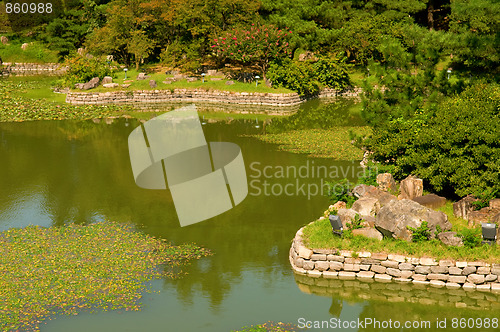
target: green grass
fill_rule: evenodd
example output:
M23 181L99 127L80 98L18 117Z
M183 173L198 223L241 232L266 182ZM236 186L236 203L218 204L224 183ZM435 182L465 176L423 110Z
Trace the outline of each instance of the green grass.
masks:
M0 266L2 270L0 274L0 327L1 331L12 330L36 330L39 323L50 315L58 314L75 315L81 310L111 310L120 309L138 311L141 307L140 300L144 292L148 281L165 276L176 277L182 275L181 267L193 259L197 259L211 254L206 250L193 245L172 246L161 240L136 231L130 226L109 222L103 222L86 226L71 224L67 226L46 228L35 226L23 228L14 228L0 233Z
M344 237L333 236L331 230L331 226L328 219L318 220L304 228L304 244L311 248L332 248L346 250L377 252L392 253L406 255L416 257L434 257L437 259L449 259L473 261L483 261L493 263L500 263L500 249L496 246L483 245L475 248L444 246L439 240L434 240L416 243L393 239L387 239L385 238L381 241L360 236L353 236L348 233ZM447 214L453 231L458 231L467 227L467 221L453 216L452 207L452 202L447 202L445 206L439 209Z
M314 157L327 158L331 158L335 160L361 160L363 156L363 151L352 144L349 135L351 131L358 135L364 136L369 134L371 130L370 127L365 126L363 127L337 127L333 129L311 129L297 130L276 134L254 135L253 137L268 143L280 144L278 149L295 153L304 153Z
M21 47L22 44L17 42L11 42L5 45L0 43L0 56L4 62L29 63L57 63L59 59L58 58L57 52L48 49L44 46L37 42L30 44L26 50L22 50Z
M135 90L152 90L157 89L161 90L184 89L199 89L224 91L235 92L264 93L293 93L293 91L285 88L274 88L266 86L261 79L256 87L255 83L245 83L234 81L234 85L226 85L226 78L219 81L211 81L209 76L205 76L205 82L203 83L200 76L199 81L189 82L185 79L168 84L163 83L167 77L164 73L152 73L147 75L151 76L143 80L136 80L138 73L135 69L127 71L127 82L132 85L127 88L117 87L119 88L105 88L101 86L91 90L93 92L102 92L126 90L126 91ZM123 84L125 75L123 71L119 71L114 74L113 82ZM149 85L149 80L155 80L157 83L157 87L153 89ZM76 92L81 90L72 90Z

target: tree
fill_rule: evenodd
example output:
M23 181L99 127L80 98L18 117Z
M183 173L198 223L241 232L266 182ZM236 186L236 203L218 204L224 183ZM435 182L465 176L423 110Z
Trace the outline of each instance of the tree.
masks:
M365 142L370 150L374 152L375 159L395 166L396 173L401 177L407 174L415 174L424 179L436 191L463 196L470 194L481 196L486 192L500 197L500 87L495 84L480 83L467 89L460 94L446 99L433 110L421 109L405 119L400 117L379 125L374 128L372 137Z
M127 44L127 50L134 55L135 61L136 69L137 71L142 60L149 55L154 47L154 42L146 36L144 31L138 30L131 33L131 37Z
M288 38L293 32L287 29L282 30L270 25L257 25L252 24L251 26L236 28L230 30L222 33L217 37L213 39L213 45L211 46L217 57L234 61L245 64L256 65L266 80L266 72L272 60L286 57L290 55Z

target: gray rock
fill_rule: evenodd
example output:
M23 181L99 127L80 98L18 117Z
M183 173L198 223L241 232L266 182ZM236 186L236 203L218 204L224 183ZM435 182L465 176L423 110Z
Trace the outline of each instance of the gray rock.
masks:
M403 199L412 199L416 197L422 196L423 192L423 180L410 175L405 179L400 182L400 198Z
M462 275L462 269L461 269L457 267L449 267L449 274L452 275Z
M24 51L29 47L29 43L24 43L21 45L21 49Z
M379 189L383 191L387 191L394 192L397 190L396 183L391 173L382 173L382 174L378 174L376 179L378 186Z
M431 271L430 266L420 266L420 265L415 267L415 273L419 274L423 274L427 275L427 274L431 273Z
M456 236L457 232L442 232L438 234L438 239L444 244L448 246L463 246L463 241L460 237Z
M117 83L107 83L102 85L104 86L102 87L109 88L115 88L119 86L119 84Z
M304 259L299 257L297 257L294 261L295 265L300 268L302 268L303 267Z
M412 199L412 200L426 207L433 209L435 209L445 205L446 203L446 198L433 194L427 194L429 195L419 196Z
M121 84L120 86L124 88L127 88L131 86L131 84Z
M399 263L394 261L386 260L388 261L382 261L381 264L382 266L390 268L397 268L399 267Z
M351 209L338 209L337 214L340 218L342 222L342 224L345 230L347 228L347 224L352 222L355 218L355 215L359 213Z
M149 76L144 73L139 73L136 79L137 80L144 80L149 77Z
M444 232L450 230L452 226L449 222L446 214L442 212L429 209L411 200L404 199L399 201L391 201L386 205L382 207L376 217L375 224L376 228L386 236L411 241L412 235L411 231L407 227L409 226L415 228L420 227L423 221L427 221L432 238L438 224Z
M75 86L76 89L78 89L82 90L85 84L86 83L76 83Z
M365 215L374 216L379 212L380 208L381 208L380 203L376 198L368 197L364 197L359 199L352 205L352 210L356 211L361 215Z
M462 284L466 282L467 277L465 276L463 276L449 275L448 280L450 282Z
M154 80L150 80L149 82L149 86L152 88L156 88L157 86L157 82Z
M194 77L187 77L186 80L188 82L193 82L198 80L198 78Z
M338 262L333 261L329 262L329 269L332 271L339 271L343 269L343 264L339 262Z
M445 274L441 274L431 273L427 275L427 279L430 280L441 280L445 281L448 280L449 276L450 275Z
M500 209L500 198L495 198L497 199L493 199L489 201L489 207L493 209Z
M379 274L383 274L385 273L387 268L383 266L379 265L372 265L370 270L374 272Z
M5 45L6 44L10 41L9 40L6 36L1 36L0 38L0 42Z
M95 77L91 79L91 80L84 84L82 89L85 90L86 90L90 89L95 88L99 85L100 79L97 77Z
M447 274L449 272L449 268L444 266L431 266L431 273L440 274Z
M383 239L383 235L377 230L374 228L369 227L367 228L361 228L352 230L352 234L356 236L356 235L363 236L368 238L372 238L380 241Z
M379 189L373 186L372 186L362 184L355 187L352 192L355 197L362 198L368 197L377 199L382 207L390 202L390 201L397 200L397 197Z
M473 202L477 201L477 199L471 196L467 196L456 202L453 205L453 212L455 217L461 218L467 220L468 220L468 214L473 211L474 211L474 207Z
M306 270L310 270L314 269L315 263L315 262L307 260L304 260L303 264L303 268Z
M483 275L473 274L469 274L467 278L467 282L475 284L481 284L485 282L485 276Z
M230 80L231 81L226 81L225 84L228 85L233 85L234 83L234 81Z
M399 265L399 269L402 270L414 271L415 270L415 266L413 264L409 263L400 263Z
M311 260L316 261L326 261L326 256L328 255L324 254L312 254L310 258Z
M493 282L497 280L498 278L498 276L493 274L488 274L490 275L486 275L485 280L485 282Z
M472 266L469 266L465 267L462 271L462 275L466 275L467 276L476 272L476 267Z
M314 265L316 270L320 271L324 271L329 269L329 262L325 261L316 261Z
M398 278L401 276L401 271L399 269L391 268L387 268L386 273L387 274L392 276Z
M102 81L103 86L105 84L112 83L113 80L111 76L105 76Z

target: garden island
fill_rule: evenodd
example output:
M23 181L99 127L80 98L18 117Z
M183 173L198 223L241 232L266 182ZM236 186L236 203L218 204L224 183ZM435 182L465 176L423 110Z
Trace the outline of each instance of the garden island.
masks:
M362 330L377 330L386 326L432 330L442 328L498 329L500 302L500 173L499 2L491 0L328 1L88 0L27 2L0 0L0 219L1 263L0 329L6 331L31 330L234 331L292 331L311 328L321 331L349 326ZM248 180L248 195L242 203L216 217L181 228L169 190L145 190L134 183L127 143L130 132L163 113L195 103L206 141L233 142L241 148Z

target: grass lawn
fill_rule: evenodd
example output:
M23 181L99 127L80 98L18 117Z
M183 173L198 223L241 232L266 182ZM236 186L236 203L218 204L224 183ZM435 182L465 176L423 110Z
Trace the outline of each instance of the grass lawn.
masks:
M473 261L483 261L493 263L500 263L500 248L496 246L482 245L474 248L462 247L447 247L437 240L415 243L392 239L384 239L380 241L359 236L352 236L348 234L342 238L332 235L331 226L328 219L322 219L304 227L304 239L305 245L311 248L331 248L358 251L380 252L402 254L417 257L434 257L437 259L449 259ZM452 207L452 202L448 201L445 206L439 209L447 214L453 231L459 231L467 226L467 221L453 216Z
M202 81L200 76L196 82L188 82L184 79L168 84L163 83L167 77L173 78L173 75L165 75L165 73L152 73L144 80L136 80L138 73L135 69L132 69L127 72L127 80L131 86L127 88L105 88L101 86L91 90L91 92L99 92L118 91L123 90L127 91L136 90L152 90L157 89L162 90L185 89L197 89L214 90L235 92L264 93L293 93L293 91L285 88L273 88L265 85L261 79L256 87L255 82L245 83L234 81L234 85L226 85L226 79L221 76L222 80L214 81L211 80L212 76L206 76L204 84ZM123 71L114 72L113 82L122 84L124 82L125 74ZM150 80L154 80L158 83L156 88L152 88L148 85ZM75 89L71 91L82 91Z
M297 130L275 134L255 135L254 137L265 142L279 144L279 149L282 150L297 153L306 153L312 157L329 158L336 160L361 160L363 156L363 151L352 144L349 135L351 131L358 135L364 136L370 134L371 128L367 126L361 127L336 127L332 129L311 129Z
M150 280L166 276L175 278L183 274L179 268L191 260L200 258L210 254L208 250L192 245L172 246L165 242L134 230L133 227L111 222L102 222L85 226L72 224L67 226L46 228L35 226L23 228L14 228L0 233L0 326L0 330L29 330L37 328L38 323L53 314L77 314L81 310L140 310L142 293L147 292L146 283Z
M16 41L12 41L7 44L0 44L0 56L4 62L29 63L57 63L59 59L56 52L48 49L44 46L36 42L28 46L26 50L22 50L20 42Z

